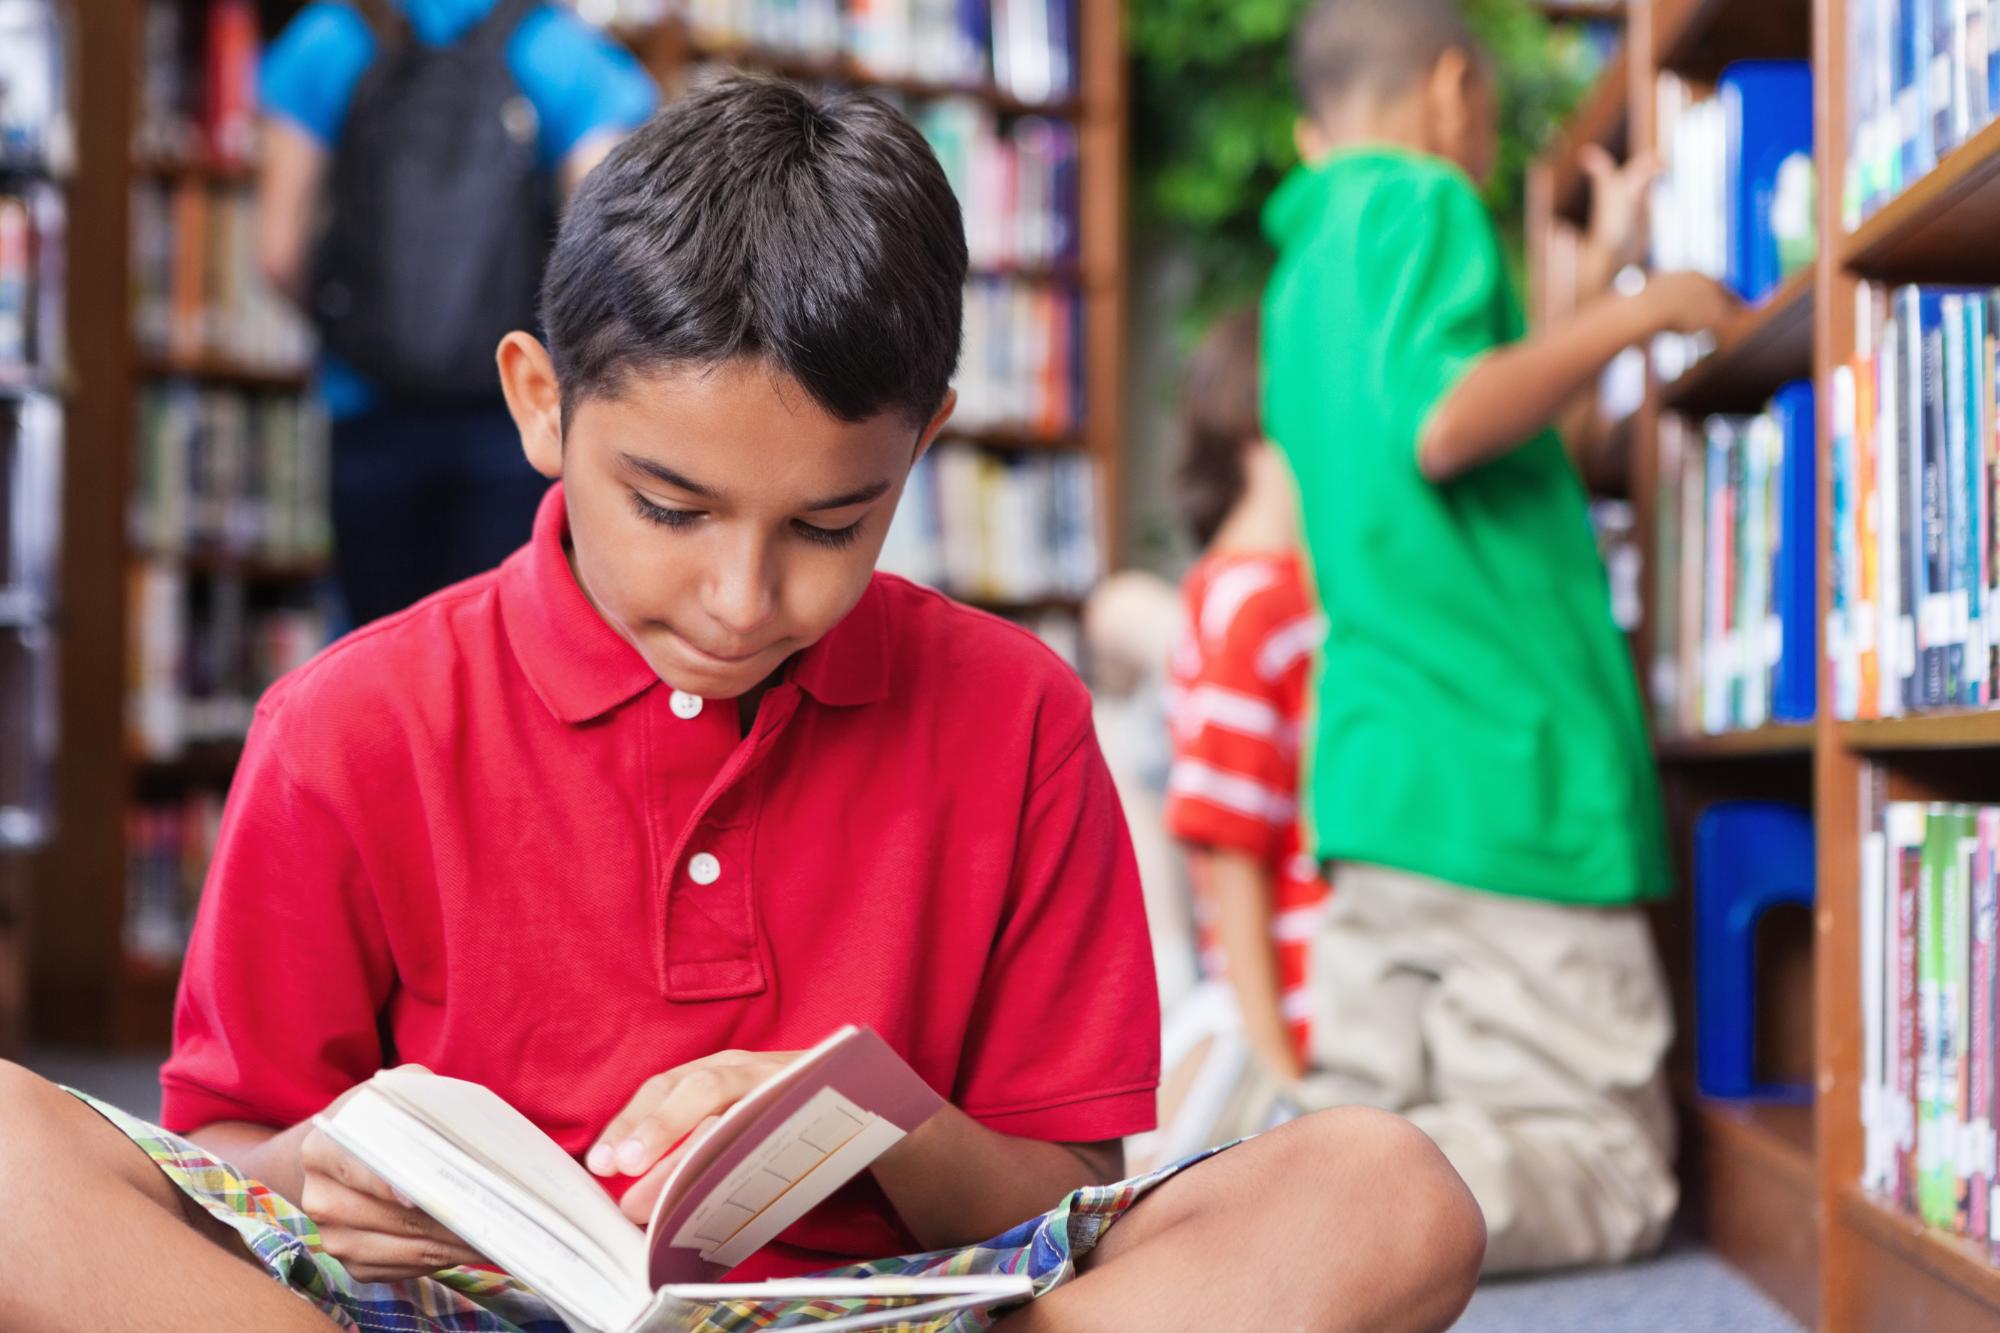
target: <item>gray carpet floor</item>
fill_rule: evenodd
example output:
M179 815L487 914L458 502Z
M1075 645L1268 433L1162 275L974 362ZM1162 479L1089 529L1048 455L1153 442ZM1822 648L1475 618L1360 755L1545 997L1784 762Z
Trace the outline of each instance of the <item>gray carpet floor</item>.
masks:
M1658 1258L1613 1269L1545 1277L1492 1280L1482 1286L1458 1327L1464 1333L1796 1333L1801 1327L1726 1263L1691 1242L1677 1242ZM157 1060L50 1050L30 1053L24 1063L50 1079L79 1088L150 1120L158 1113Z

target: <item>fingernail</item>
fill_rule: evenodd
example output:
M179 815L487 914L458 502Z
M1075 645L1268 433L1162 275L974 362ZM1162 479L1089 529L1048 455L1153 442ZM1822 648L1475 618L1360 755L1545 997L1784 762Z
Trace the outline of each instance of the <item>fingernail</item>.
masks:
M610 1144L598 1143L589 1150L586 1159L587 1170L602 1177L612 1175L616 1167L615 1154Z
M645 1144L637 1138L631 1138L620 1144L617 1150L617 1160L620 1168L626 1175L638 1175L647 1167Z

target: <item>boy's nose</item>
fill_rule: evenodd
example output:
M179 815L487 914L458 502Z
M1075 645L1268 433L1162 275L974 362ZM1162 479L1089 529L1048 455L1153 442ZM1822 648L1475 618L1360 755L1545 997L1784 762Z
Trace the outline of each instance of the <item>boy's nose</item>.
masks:
M754 635L773 619L778 603L774 563L760 545L755 549L738 549L712 571L704 600L707 614L724 631L740 640Z

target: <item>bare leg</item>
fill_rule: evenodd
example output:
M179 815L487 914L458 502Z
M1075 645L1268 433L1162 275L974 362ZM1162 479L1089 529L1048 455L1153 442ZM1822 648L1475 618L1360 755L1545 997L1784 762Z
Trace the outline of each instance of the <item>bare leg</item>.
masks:
M327 1333L335 1326L311 1305L264 1274L230 1230L194 1207L141 1150L82 1102L18 1066L0 1061L0 1327L24 1330L143 1328L161 1333L208 1333L221 1328L251 1328L279 1333Z
M1479 1208L1446 1160L1423 1134L1395 1116L1365 1108L1342 1108L1303 1118L1213 1158L1164 1183L1110 1229L1076 1281L1000 1321L999 1333L1040 1333L1131 1328L1167 1333L1177 1330L1429 1330L1445 1328L1461 1313L1476 1283L1485 1242Z

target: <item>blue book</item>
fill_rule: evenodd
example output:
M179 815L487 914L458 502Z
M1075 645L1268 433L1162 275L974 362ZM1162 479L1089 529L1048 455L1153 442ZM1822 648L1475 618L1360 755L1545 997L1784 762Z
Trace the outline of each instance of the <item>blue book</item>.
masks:
M1963 660L1959 677L1959 703L1970 705L1984 703L1986 664L1986 614L1982 549L1985 527L1991 522L1985 507L1985 458L1990 422L1984 398L1988 298L1985 292L1971 291L1964 294L1964 356L1959 390L1965 442L1960 461L1957 510L1963 518L1958 527L1966 595Z
M1926 112L1930 120L1931 162L1941 158L1959 143L1957 84L1958 61L1955 57L1956 0L1928 0L1930 21L1929 62L1926 91Z
M1943 292L1929 287L1919 292L1919 410L1917 420L1917 446L1913 451L1917 512L1914 536L1921 583L1918 589L1919 704L1933 709L1950 701L1947 686L1951 622L1948 492L1948 437Z
M1770 222L1779 168L1793 154L1813 154L1813 83L1809 63L1795 60L1746 60L1725 67L1717 88L1728 120L1727 217L1729 285L1746 301L1756 301L1777 287L1782 279L1777 243Z
M1780 517L1773 604L1780 623L1781 647L1772 696L1772 715L1779 722L1809 722L1816 713L1815 550L1818 530L1816 520L1816 419L1814 389L1811 380L1795 380L1780 388L1773 401L1782 441Z
M1925 74L1928 70L1930 37L1927 0L1897 0L1894 99L1901 183L1906 186L1930 169L1928 157L1929 123L1926 113Z

